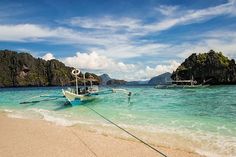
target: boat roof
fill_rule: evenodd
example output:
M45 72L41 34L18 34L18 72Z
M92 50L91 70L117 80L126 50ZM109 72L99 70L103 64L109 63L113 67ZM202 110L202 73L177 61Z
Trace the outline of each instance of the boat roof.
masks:
M174 81L167 81L170 83L174 83L172 82L179 83L187 83L196 82L193 80L176 80Z
M88 82L92 81L95 82L99 80L95 79L92 79L88 78L88 79L79 78L78 81L79 82ZM73 81L69 81L71 82L75 82L77 80L71 80Z

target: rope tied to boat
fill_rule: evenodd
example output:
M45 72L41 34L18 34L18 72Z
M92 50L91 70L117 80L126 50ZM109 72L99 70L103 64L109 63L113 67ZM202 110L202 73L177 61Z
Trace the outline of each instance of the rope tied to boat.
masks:
M122 130L134 138L142 143L156 152L161 155L165 157L169 157L157 149L141 139L128 131L112 121L107 118L92 108L88 106L84 105L82 106L84 106L92 111L101 117L105 120L112 124L118 128Z

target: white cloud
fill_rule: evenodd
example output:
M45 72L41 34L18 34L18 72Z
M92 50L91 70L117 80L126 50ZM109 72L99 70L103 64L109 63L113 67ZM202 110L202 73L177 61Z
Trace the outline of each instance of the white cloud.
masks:
M118 59L129 58L138 57L144 55L150 56L159 54L160 51L158 50L162 50L168 47L170 45L157 43L152 43L142 44L144 43L136 44L128 43L124 43L122 44L112 44L108 45L104 48L91 48L90 51L95 51L100 54L108 56L114 58L120 58Z
M156 6L155 10L166 16L170 16L174 14L176 11L177 10L179 9L179 6L173 6L161 5L157 7Z
M159 11L163 12L165 14L166 14L170 15L163 20L149 25L145 25L145 29L149 32L156 32L166 30L178 25L183 25L201 22L207 20L211 19L217 16L224 15L234 15L236 7L235 5L235 1L230 1L227 3L216 6L202 9L196 10L192 10L182 11L181 8L173 6L163 6L159 8ZM172 17L172 16L176 16L174 17ZM166 11L166 13L165 13L164 12Z
M121 62L119 62L105 56L99 54L95 52L89 53L83 53L77 52L76 56L63 58L61 59L66 65L78 68L87 71L96 72L101 74L102 73L107 73L111 75L111 77L118 79L124 79L129 81L136 80L145 80L149 79L154 76L167 72L171 72L175 70L178 66L180 64L175 61L171 61L167 63L169 64L163 65L157 65L156 67L152 68L148 66L136 64L128 64Z
M152 68L148 66L146 66L146 67L143 71L139 72L143 74L140 75L145 78L142 79L149 79L155 76L162 74L166 72L171 72L171 73L177 69L177 67L181 64L177 62L173 60L174 61L169 61L169 63L165 65L161 65L161 64L155 66L157 67Z
M50 60L55 59L55 58L52 53L46 53L42 58L47 61Z
M20 24L16 25L0 25L0 41L19 41L34 40L42 38L46 38L52 36L53 34L53 32L49 29L48 28L37 25L29 24Z
M67 57L63 59L62 59L65 64L71 66L78 68L90 70L96 70L115 71L128 71L129 69L134 67L134 65L132 64L125 64L122 62L116 62L112 59L102 55L99 55L99 54L95 52L87 53L82 53L78 52L76 55L76 56L71 57Z
M63 27L59 27L53 28L48 27L34 24L28 24L6 25L1 25L0 23L0 41L9 41L24 42L45 41L49 41L50 43L61 44L61 43L66 44L83 44L101 46L108 45L114 43L114 41L118 41L115 43L119 43L119 41L125 42L128 40L126 36L121 35L117 34L108 34L100 32L83 32Z
M154 67L147 66L143 65L139 65L137 64L131 69L127 72L114 73L110 73L117 78L124 79L130 81L144 80L148 80L153 77L156 76L157 76L166 72L170 72L172 73L180 64L178 62L174 61L170 61L166 64L158 64Z
M211 7L195 10L188 10L184 9L179 6L172 6L160 5L154 9L161 13L166 16L165 17L152 23L146 23L142 20L133 18L125 17L119 18L111 17L107 16L99 18L75 17L70 19L66 21L72 25L84 28L95 29L107 29L115 31L121 31L131 33L131 35L146 35L150 33L163 31L171 28L178 25L183 25L201 22L207 20L211 19L217 16L224 15L234 15L235 17L236 4L235 0L231 0L226 3L219 5Z
M186 42L179 45L176 45L172 48L178 51L177 52L177 53L179 57L184 58L188 57L191 53L202 53L207 52L211 49L212 49L218 52L223 52L224 54L225 55L231 58L236 58L236 44L235 46L236 40L236 31L218 30L219 31L214 31L206 32L203 34L195 37L202 39L193 43L189 42Z
M82 28L99 29L109 29L111 30L124 29L132 31L133 30L140 27L140 25L141 21L139 19L127 18L129 17L117 18L115 19L111 17L107 16L99 18L97 18L75 17L70 19L69 22L71 25L75 26L84 27Z

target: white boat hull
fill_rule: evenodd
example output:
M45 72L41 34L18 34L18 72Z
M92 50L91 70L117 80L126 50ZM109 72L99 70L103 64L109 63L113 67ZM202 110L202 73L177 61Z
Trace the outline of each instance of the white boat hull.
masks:
M87 94L76 94L69 91L65 90L62 89L62 92L63 94L72 105L77 105L84 101L94 100L92 99L96 98L92 96L93 95Z

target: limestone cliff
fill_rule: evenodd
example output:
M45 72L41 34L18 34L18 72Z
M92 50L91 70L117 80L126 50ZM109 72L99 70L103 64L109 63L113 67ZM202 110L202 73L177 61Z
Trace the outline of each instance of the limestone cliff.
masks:
M54 59L52 60L46 61L40 58L35 58L31 55L27 53L18 53L14 51L6 50L0 50L0 87L7 87L30 86L61 86L74 84L71 81L75 79L74 78L71 73L72 67L68 67L63 64L63 63L59 61ZM97 76L93 74L95 78L99 78Z
M196 54L195 53L188 57L176 70L172 75L172 79L176 80L180 80L191 79L192 77L196 80L198 84L205 83L207 80L206 84L236 84L236 66L234 58L230 60L230 59L226 57L220 52L218 53L212 50L211 49L208 53Z

